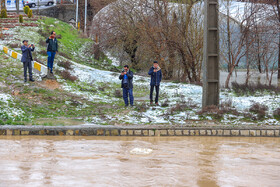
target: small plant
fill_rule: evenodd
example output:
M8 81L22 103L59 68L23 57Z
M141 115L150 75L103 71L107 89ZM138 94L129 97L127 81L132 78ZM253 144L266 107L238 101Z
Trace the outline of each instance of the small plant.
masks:
M27 15L30 9L30 7L29 6L25 6L23 9L25 14Z
M280 108L277 108L277 109L273 111L273 117L278 120L280 120Z
M7 10L6 9L2 9L1 12L0 18L7 18Z
M168 107L169 105L169 100L167 99L160 105L163 107Z
M63 79L72 81L73 82L78 79L77 78L76 76L72 76L70 72L68 70L64 70L61 72L61 77L62 75Z
M122 96L122 94L120 90L116 89L114 93L114 96L118 98L121 98Z
M136 105L136 107L135 107L137 111L142 112L146 112L149 108L149 106L145 103L141 103L140 105Z
M249 109L249 111L254 113L258 115L258 119L263 119L265 117L266 113L266 112L268 109L268 107L262 104L258 103L254 103Z
M27 17L28 15L28 19L29 18L33 17L33 14L31 8L28 12Z
M58 53L59 55L64 57L68 59L71 59L71 57L67 54L60 51Z
M59 61L57 65L61 67L63 67L67 70L72 70L73 68L71 66L71 62L67 61Z
M23 15L19 15L19 23L23 23Z

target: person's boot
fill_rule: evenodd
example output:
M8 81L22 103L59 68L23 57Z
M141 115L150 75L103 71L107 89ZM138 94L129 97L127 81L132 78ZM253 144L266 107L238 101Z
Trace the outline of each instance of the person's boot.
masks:
M153 101L150 101L150 105L153 105Z
M34 82L36 81L32 78L30 78L29 80L30 82Z
M27 81L27 78L24 78L24 83L28 82Z
M158 101L156 104L155 102L156 106L160 106L159 105Z

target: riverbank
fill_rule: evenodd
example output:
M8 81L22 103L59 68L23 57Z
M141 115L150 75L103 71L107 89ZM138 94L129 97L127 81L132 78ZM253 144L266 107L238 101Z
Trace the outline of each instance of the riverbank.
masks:
M280 137L280 126L248 126L244 125L236 126L181 126L161 126L157 125L143 126L117 126L87 125L65 126L17 126L5 125L0 127L0 136L24 136L29 135L52 136L226 136L230 137L233 136L256 137Z

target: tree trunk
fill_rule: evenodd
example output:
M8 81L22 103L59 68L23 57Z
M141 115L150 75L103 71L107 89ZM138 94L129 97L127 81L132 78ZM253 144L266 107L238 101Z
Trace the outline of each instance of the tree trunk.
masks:
M231 57L231 37L230 28L230 24L229 9L229 0L227 2L227 28L228 42L227 40L228 44L228 72L230 72L232 66Z
M236 66L232 66L226 80L225 85L226 88L229 88L229 82L232 74L235 68L234 67Z

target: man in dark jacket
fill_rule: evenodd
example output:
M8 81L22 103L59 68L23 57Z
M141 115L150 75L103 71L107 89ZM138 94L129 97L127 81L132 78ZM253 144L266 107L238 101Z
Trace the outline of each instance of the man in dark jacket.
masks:
M48 73L54 74L53 73L53 64L56 53L57 51L58 53L58 43L56 38L56 34L53 30L51 33L51 35L48 39L47 37L46 43L48 44L47 47L48 62L47 65L48 69Z
M28 45L28 40L24 40L23 43L25 45L21 46L22 54L21 62L23 62L24 72L24 82L27 82L27 70L28 68L29 76L29 81L34 82L34 79L32 77L32 62L33 60L31 51L34 51L35 47L32 43L32 45Z
M124 69L119 77L120 80L122 80L121 86L123 90L123 97L125 104L126 108L128 105L128 96L129 94L130 105L133 106L134 99L133 94L133 83L132 85L133 77L133 72L129 70L129 66L125 64Z
M148 73L151 77L150 88L150 103L152 106L153 100L153 93L155 87L156 91L155 104L158 105L159 91L160 83L162 79L162 75L161 68L159 66L157 61L154 61L153 67L151 67Z

